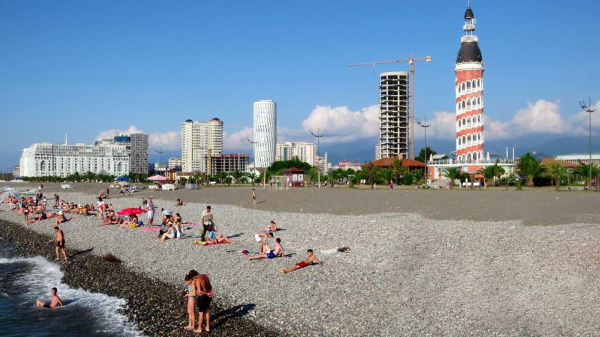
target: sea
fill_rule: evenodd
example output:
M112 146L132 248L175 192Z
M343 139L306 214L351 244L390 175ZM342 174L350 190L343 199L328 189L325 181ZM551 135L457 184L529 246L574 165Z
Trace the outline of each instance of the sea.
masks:
M120 311L126 304L125 300L99 293L94 293L79 289L74 289L61 282L63 275L59 265L40 256L30 258L12 257L10 243L0 241L0 336L26 336L30 337L45 336L143 336L134 323L129 321ZM54 309L39 308L35 306L37 298L48 303L52 286L57 288L59 297L63 300L66 306Z

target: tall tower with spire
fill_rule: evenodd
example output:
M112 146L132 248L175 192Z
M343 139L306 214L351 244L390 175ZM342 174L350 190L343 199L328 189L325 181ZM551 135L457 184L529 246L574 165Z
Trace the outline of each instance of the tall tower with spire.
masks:
M465 23L463 27L464 34L461 38L461 47L458 54L455 66L456 114L456 158L458 162L475 163L484 160L484 103L483 99L484 85L483 79L484 65L482 55L478 43L478 37L474 34L476 21L469 3L464 16Z

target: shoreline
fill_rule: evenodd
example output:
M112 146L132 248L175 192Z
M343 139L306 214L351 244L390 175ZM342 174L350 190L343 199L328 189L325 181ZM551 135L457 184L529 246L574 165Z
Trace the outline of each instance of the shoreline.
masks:
M121 263L103 261L100 256L93 255L93 251L72 250L68 251L70 261L59 263L64 273L63 282L74 288L80 288L92 292L98 292L127 300L127 306L121 311L129 320L135 323L139 331L148 336L190 336L197 335L182 328L187 324L187 315L184 302L179 301L179 290L183 289L183 280L180 287L141 274L130 270ZM283 332L260 326L249 319L242 317L252 309L252 305L236 305L225 309L213 304L211 311L211 336L261 336L268 337L283 336ZM13 257L28 257L41 256L53 262L53 244L47 242L53 238L34 231L14 222L1 219L0 241L10 242Z
M61 226L67 237L68 248L88 249L94 247L94 255L115 254L128 269L179 288L182 275L192 268L208 274L217 292L215 300L226 308L240 303L253 306L246 317L258 324L296 336L430 335L473 336L488 334L514 335L526 330L542 335L572 334L587 335L600 321L589 316L600 311L599 288L600 227L596 226L598 209L589 207L598 198L593 193L585 204L579 203L581 194L541 193L539 200L521 192L505 194L518 209L516 216L527 210L531 218L543 213L546 218L554 217L558 226L531 226L524 220L506 220L504 208L493 207L499 193L430 193L438 197L427 202L428 193L409 193L418 200L401 200L405 194L389 191L348 193L334 190L306 193L302 191L259 193L258 200L264 197L267 201L252 208L247 188L195 191L143 192L130 197L114 197L107 201L117 209L139 206L140 197L150 194L158 208L164 207L181 214L184 220L197 222L201 210L211 204L221 233L233 237L235 245L195 246L193 240L199 233L198 225L184 228L184 239L157 243L155 233L99 225L96 218L79 216ZM274 219L283 230L277 234L290 258L248 261L239 251L256 248L254 234L270 221ZM276 271L304 259L307 247L313 249L325 267L313 266L284 276ZM66 200L85 204L95 198L89 188L86 192L68 191L58 192ZM488 220L454 219L448 208L467 199L471 202L457 211L468 212L476 219L492 217ZM26 227L43 234L53 235L50 223L46 221ZM351 246L351 254L327 255L323 252L341 246ZM22 218L11 212L0 212L0 217L22 223ZM560 205L570 210L569 217L588 221L575 222L560 216ZM279 205L297 209L307 204L315 205L299 213L279 209ZM174 200L186 194L184 206L173 208ZM446 219L438 220L429 213L447 215ZM545 201L549 203L542 209L530 209ZM343 215L334 214L342 209L353 210ZM330 205L336 206L333 212L325 213ZM561 324L553 317L565 317ZM496 211L482 214L484 208ZM407 212L416 205L418 212ZM328 204L319 204L326 197Z

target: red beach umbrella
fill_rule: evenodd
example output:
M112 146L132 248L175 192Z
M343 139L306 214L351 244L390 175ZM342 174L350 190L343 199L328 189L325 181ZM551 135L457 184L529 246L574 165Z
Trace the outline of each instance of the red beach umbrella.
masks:
M128 208L121 210L116 214L120 215L129 215L146 213L148 211L138 208Z

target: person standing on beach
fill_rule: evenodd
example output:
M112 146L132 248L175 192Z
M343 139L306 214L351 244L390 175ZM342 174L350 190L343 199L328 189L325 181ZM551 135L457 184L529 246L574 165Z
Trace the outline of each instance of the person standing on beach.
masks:
M42 302L44 301L38 300L36 302L36 306L39 307L50 308L54 308L58 306L64 306L63 302L57 294L57 289L58 288L54 287L51 290L51 298L50 303Z
M205 331L210 331L210 304L212 300L214 294L213 289L208 276L204 274L200 274L194 270L190 270L188 274L191 278L192 277L195 290L197 296L196 301L196 306L199 312L199 315L197 329L193 330L193 332L198 333L202 332L203 319L206 319Z
M256 199L256 192L254 188L252 190L252 204L255 205L257 204Z
M59 261L60 260L59 255L59 253L61 250L65 261L69 260L68 259L65 249L65 239L63 231L59 229L60 228L56 226L54 228L56 235L55 241L56 245L55 251L56 255L55 261Z
M148 221L148 227L152 227L154 218L155 206L152 198L149 198L148 201L147 205Z
M190 330L194 330L196 321L195 316L196 299L197 295L195 291L195 287L193 278L189 275L185 275L185 281L187 285L186 293L187 301L187 309L189 324L183 329Z
M207 206L205 210L202 212L201 219L201 226L202 224L201 233L201 240L204 240L206 233L209 232L214 231L214 217L211 208L211 206Z

